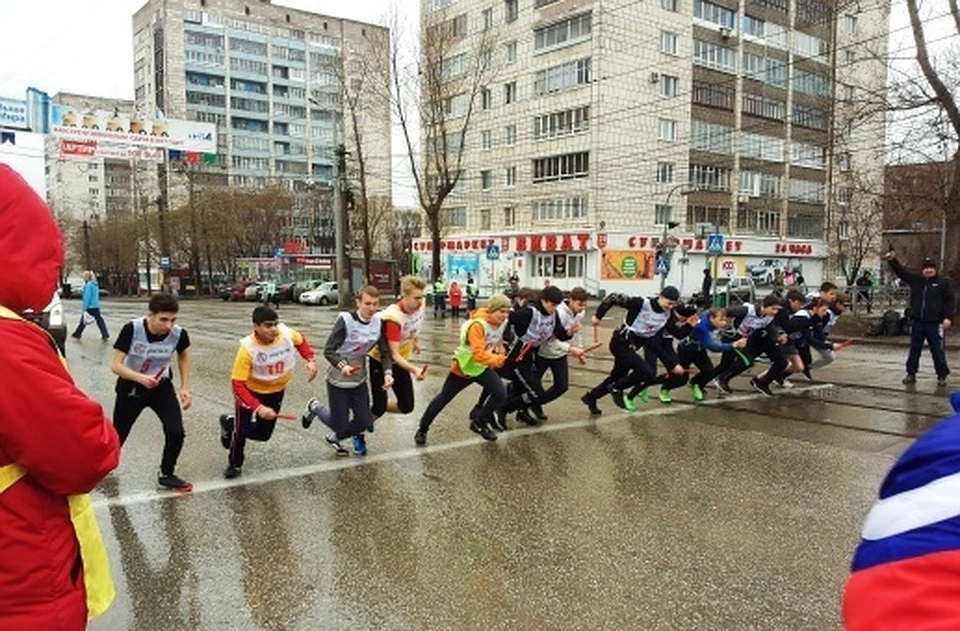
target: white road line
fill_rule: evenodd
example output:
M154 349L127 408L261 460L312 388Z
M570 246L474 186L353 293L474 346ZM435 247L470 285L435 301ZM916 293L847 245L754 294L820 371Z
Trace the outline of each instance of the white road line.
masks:
M488 442L479 437L452 442L405 449L379 454L322 461L312 465L247 474L232 480L223 479L199 482L194 485L192 493L179 493L163 490L147 490L116 497L96 499L93 503L95 508L100 509L111 506L129 506L157 501L184 498L199 494L222 490L233 487L257 485L320 473L358 467L381 462L389 462L419 457L477 445ZM698 407L740 402L767 398L759 394L745 394L707 400L694 405L672 405L668 407L657 407L631 413L626 412L590 419L512 429L498 435L498 442L509 440L522 436L594 426L654 416L672 415L693 410ZM782 392L777 396L790 396L833 388L833 384L820 384L808 386L796 387L788 392ZM329 454L326 447L321 447Z

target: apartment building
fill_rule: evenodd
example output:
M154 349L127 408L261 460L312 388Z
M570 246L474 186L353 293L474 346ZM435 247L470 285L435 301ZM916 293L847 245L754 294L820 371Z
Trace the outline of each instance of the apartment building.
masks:
M135 107L141 111L217 125L217 163L209 169L222 175L223 183L236 187L261 187L279 183L290 190L294 202L285 241L298 243L314 253L329 251L333 244L332 192L337 146L344 143L353 160L357 155L352 129L344 125L344 92L375 94L386 89L388 57L380 43L389 36L383 27L275 5L268 0L149 0L133 16ZM390 115L387 99L370 98L359 99L363 151L366 156L367 186L370 196L391 196ZM171 197L177 187L176 179L168 173ZM348 162L348 173L356 173Z
M424 38L440 23L462 32L449 57L492 39L489 76L474 110L465 141L462 182L445 202L441 265L480 274L482 286L498 286L514 270L524 283L648 293L659 287L662 275L688 295L699 287L703 267L712 265L715 276L744 276L767 259L802 273L810 285L836 273L829 259L843 227L874 201L866 193L883 191L883 113L864 106L884 83L889 0L844 3L820 0L428 0L423 3ZM432 244L420 239L413 247L428 261Z

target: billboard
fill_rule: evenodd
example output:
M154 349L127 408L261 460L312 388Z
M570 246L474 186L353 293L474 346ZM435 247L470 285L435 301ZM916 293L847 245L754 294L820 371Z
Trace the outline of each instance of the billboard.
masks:
M638 250L619 250L603 249L601 263L601 278L605 280L634 280L653 279L655 271L654 252Z
M215 124L173 119L152 119L135 114L101 111L83 111L74 107L54 104L51 108L51 134L59 138L80 142L111 143L115 145L130 145L204 153L215 153L217 149L217 137Z
M27 101L5 97L0 97L0 127L27 128Z

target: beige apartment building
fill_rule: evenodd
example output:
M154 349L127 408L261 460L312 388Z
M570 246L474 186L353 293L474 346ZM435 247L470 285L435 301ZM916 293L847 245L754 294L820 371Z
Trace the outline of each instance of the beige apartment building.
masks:
M772 0L424 0L422 38L442 23L460 35L446 59L455 73L457 53L475 51L479 41L490 42L489 69L466 136L462 181L445 203L442 265L449 276L467 270L479 274L482 288L502 287L512 271L527 285L586 286L593 290L651 293L662 284L658 268L669 262L666 280L688 295L699 289L703 268L710 266L715 276L750 276L762 287L778 273L799 272L809 285L835 277L834 254L861 212L871 211L883 186L884 115L869 106L881 97L885 80L889 1ZM413 247L427 265L432 244L422 238Z
M284 242L300 244L304 252L323 253L333 249L332 185L336 170L336 147L343 142L349 152L347 172L351 187L358 190L354 134L349 122L345 120L346 94L358 95L361 143L366 159L368 195L390 198L392 181L389 102L379 97L387 87L389 58L381 44L389 35L383 27L275 5L268 0L149 0L133 16L135 106L140 112L215 124L217 128L217 160L206 168L232 187L260 187L280 183L291 191L295 203ZM183 193L182 182L168 172L170 198Z

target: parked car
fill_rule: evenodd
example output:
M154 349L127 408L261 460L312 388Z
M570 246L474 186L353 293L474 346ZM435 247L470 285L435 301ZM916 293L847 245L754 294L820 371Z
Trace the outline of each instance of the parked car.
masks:
M65 356L66 352L67 325L65 320L63 306L61 300L59 291L56 291L49 305L39 314L28 312L21 314L25 319L29 319L48 331L56 343L61 353Z
M753 301L756 294L756 290L753 278L747 277L734 276L717 278L714 283L713 294L715 297L715 304L722 306L734 306Z
M320 305L337 304L339 300L338 286L337 282L332 282L328 281L320 284L314 289L304 292L299 296L299 300L302 304L311 305Z
M770 258L764 259L750 267L749 272L750 276L755 284L761 286L772 285L777 271L782 275L785 271L785 264L779 259Z
M219 293L220 297L225 301L230 301L234 302L243 301L245 298L245 294L247 287L252 283L248 282L242 282L238 283L235 283L228 286Z
M267 284L264 282L257 282L248 284L244 291L244 301L258 301L262 300L262 296Z

